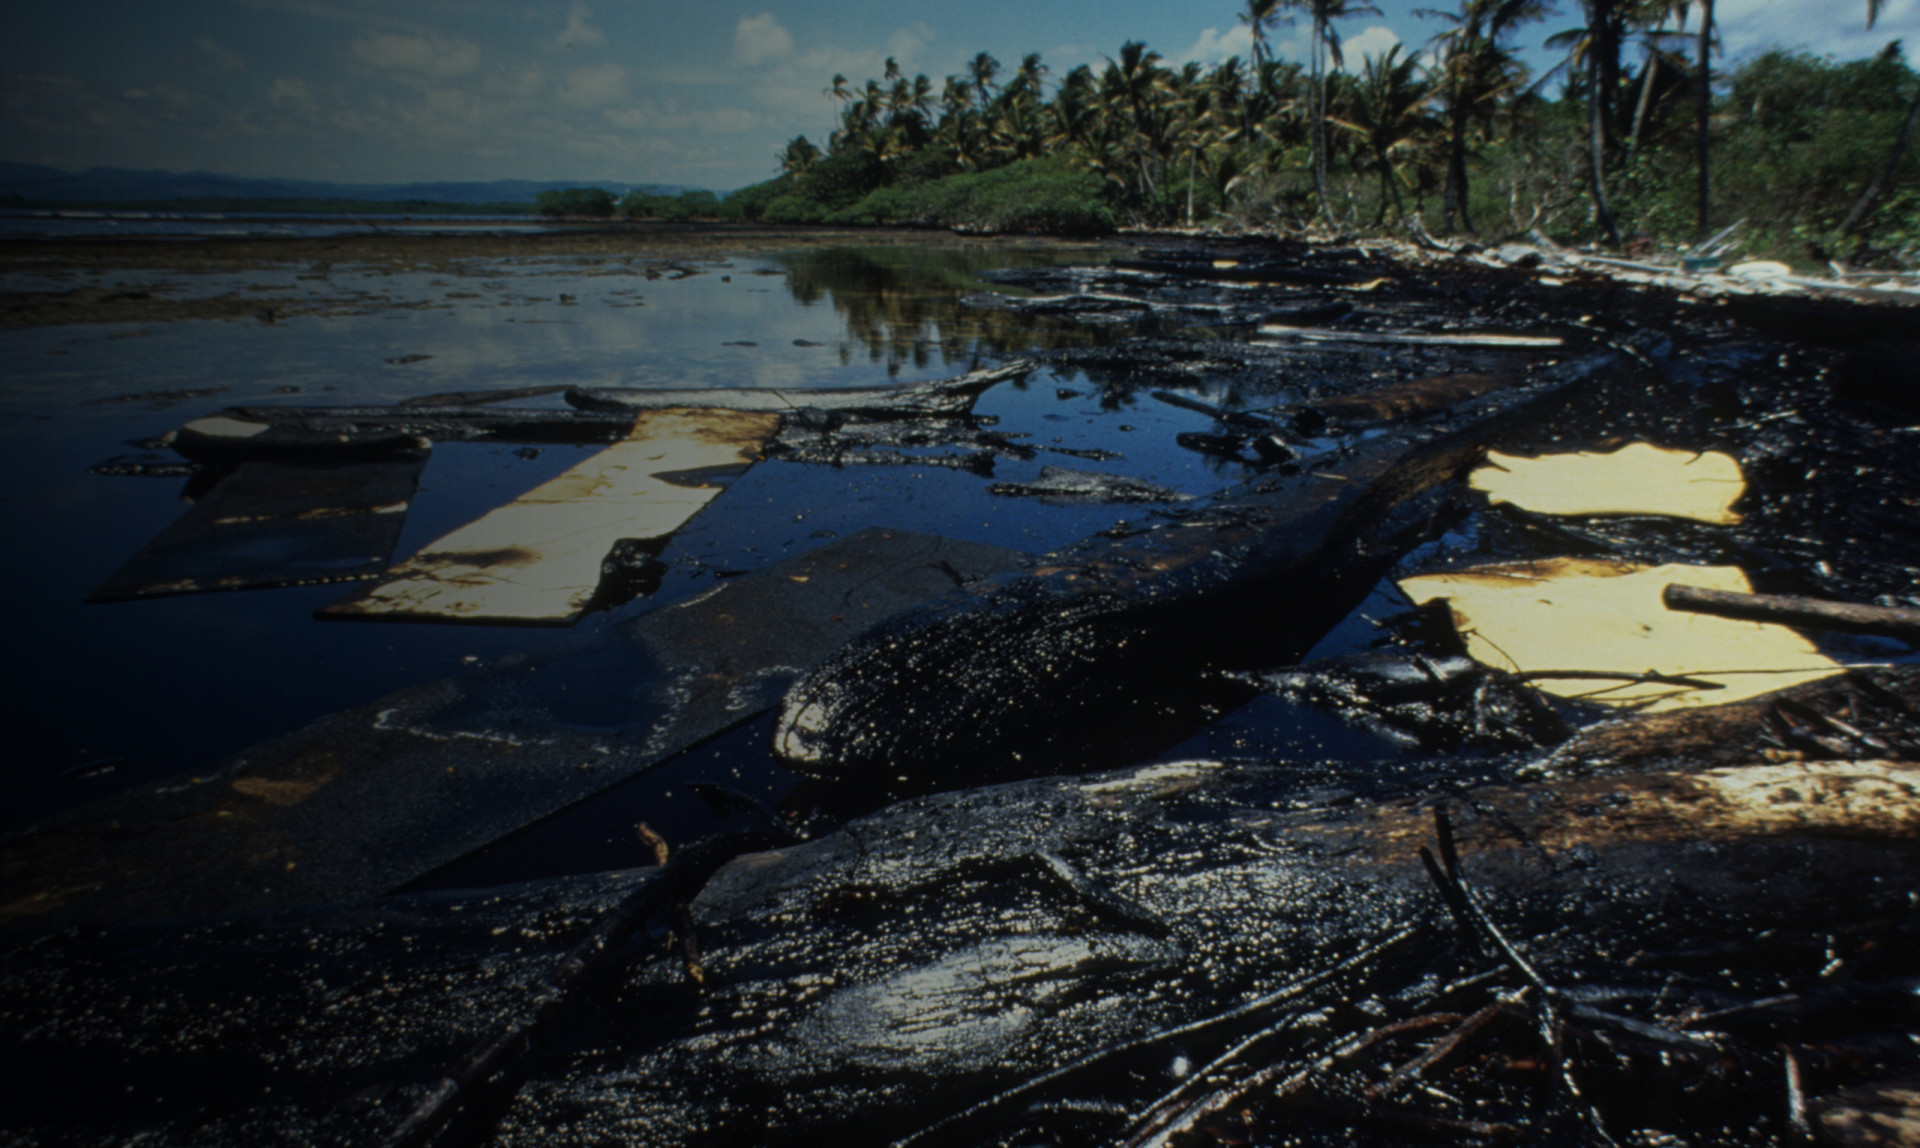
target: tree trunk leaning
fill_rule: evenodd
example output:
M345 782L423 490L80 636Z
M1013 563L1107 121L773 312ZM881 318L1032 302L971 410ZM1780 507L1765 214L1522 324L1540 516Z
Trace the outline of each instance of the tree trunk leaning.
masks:
M1886 163L1852 208L1841 227L1841 236L1852 236L1862 225L1877 201L1891 182L1915 133L1916 123L1920 121L1920 88L1916 88L1915 96L1909 107L1907 115Z

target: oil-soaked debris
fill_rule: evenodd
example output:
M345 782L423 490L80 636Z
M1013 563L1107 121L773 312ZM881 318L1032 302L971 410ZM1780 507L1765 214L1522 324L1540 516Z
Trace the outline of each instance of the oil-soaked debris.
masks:
M615 413L669 407L712 407L732 410L798 413L810 410L883 419L898 419L915 416L956 417L966 414L980 395L997 384L1029 375L1039 364L1029 359L1019 359L949 379L901 385L795 390L772 388L623 389L609 388L576 388L565 391L568 403L586 412Z
M1035 481L1024 483L993 483L987 489L995 495L1039 498L1043 501L1129 503L1171 503L1191 501L1194 496L1169 488L1126 476L1046 466Z
M633 540L656 553L670 535L717 494L721 480L770 455L805 462L939 466L991 476L996 455L1032 459L1036 449L986 429L967 415L985 389L1032 372L1034 362L1021 359L954 378L907 385L786 393L770 389L639 391L539 387L436 394L388 407L237 407L192 420L166 440L216 492L224 474L254 463L317 467L316 475L359 464L372 474L386 463L418 471L434 441L608 442L609 449L424 548L367 589L320 611L327 618L562 625L657 587L657 573L611 553L621 540ZM276 522L272 541L233 531L209 535L200 520L185 518L141 555L140 574L118 577L94 599L379 577L390 556L393 540L343 540L326 502L342 496L316 486L313 505L255 512L244 504L257 492L229 492L220 524ZM499 404L564 392L573 409L506 407ZM222 542L236 553L230 569L221 569ZM307 571L316 561L333 563L325 577ZM292 558L268 556L304 547L315 553ZM403 515L406 497L379 504ZM927 449L957 444L968 449L940 454ZM516 455L535 458L539 448L524 447Z
M749 465L778 427L778 415L748 412L663 410L640 413L628 437L520 497L422 548L367 588L324 608L318 616L331 619L418 620L567 625L586 612L601 584L604 561L614 544L622 538L666 539L719 493L720 487L696 472Z
M254 461L243 463L89 594L89 601L102 602L167 595L349 581L377 576L387 567L426 462L424 451L411 456L383 460L290 462Z
M139 392L83 401L80 405L106 405L130 403L151 403L155 409L162 409L184 402L218 395L227 392L227 387L211 387Z
M424 408L478 406L541 397L565 392L568 388L564 385L544 385L530 387L451 392L415 396L399 401L399 407Z
M1521 678L1489 669L1466 657L1368 654L1326 660L1241 676L1249 683L1287 700L1324 709L1390 743L1426 752L1503 751L1540 748L1561 743L1572 733L1566 720Z
M1201 713L1230 699L1201 683L1210 669L1269 666L1313 645L1400 552L1411 546L1449 485L1490 445L1540 419L1577 393L1586 398L1633 376L1629 362L1616 356L1595 356L1541 372L1535 382L1502 390L1456 412L1452 429L1415 428L1291 476L1271 476L1133 530L1107 532L1044 558L1032 571L985 582L958 599L903 616L820 665L790 691L776 735L775 750L802 772L848 779L897 776L898 762L914 762L910 785L933 787L985 771L1035 773L1090 764L1121 745L1144 746L1204 723Z
M1296 457L1295 450L1276 434L1211 434L1203 432L1181 432L1174 437L1177 446L1251 467L1274 467L1293 461Z
M0 1006L21 1097L10 1118L17 1130L214 1145L256 1143L265 1131L319 1145L379 1142L444 1093L467 1102L445 1135L505 1146L628 1139L669 1146L824 1137L845 1144L1178 1143L1190 1133L1323 1145L1391 1145L1419 1136L1623 1142L1795 1143L1789 1077L1812 1115L1866 1104L1858 1089L1911 1075L1920 1056L1904 1032L1920 951L1910 900L1920 894L1915 765L1872 760L1746 762L1704 769L1589 770L1565 780L1516 784L1505 758L1422 762L1421 783L1452 790L1446 799L1377 800L1409 781L1285 763L1186 760L943 794L897 805L817 840L742 857L716 871L682 916L647 873L607 874L487 891L41 934L9 951ZM570 953L617 923L623 900L651 937L600 983L570 983L565 995L598 998L543 1022L543 1039L491 1082L461 1066L463 1053L509 1045ZM85 1062L106 1098L81 1108L51 1084ZM697 930L699 983L689 983L684 930Z
M88 474L125 477L153 477L170 478L191 477L204 469L203 465L151 453L145 453L138 455L118 455L88 468Z

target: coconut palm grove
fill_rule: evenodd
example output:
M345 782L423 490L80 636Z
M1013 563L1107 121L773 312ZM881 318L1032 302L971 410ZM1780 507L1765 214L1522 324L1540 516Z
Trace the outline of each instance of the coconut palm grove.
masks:
M1126 226L1224 226L1364 232L1420 224L1435 234L1494 238L1537 230L1557 239L1631 248L1677 247L1742 222L1747 248L1797 260L1889 265L1920 259L1920 156L1909 146L1920 114L1920 81L1896 39L1871 58L1842 61L1779 49L1729 64L1717 53L1711 0L1468 0L1439 12L1446 29L1424 47L1348 58L1342 51L1342 22L1375 11L1358 0L1248 0L1237 17L1251 31L1252 57L1173 67L1144 42L1126 41L1100 66L1054 74L1038 53L1010 65L980 52L958 76L908 75L890 60L881 77L824 76L823 95L838 105L838 127L824 141L796 135L779 155L780 175L726 196L555 198L550 209L646 217L726 216L792 223L927 225L965 229L1094 232ZM1307 65L1275 59L1269 46L1276 27L1296 21L1312 29ZM1545 33L1560 62L1536 75L1514 49L1522 30ZM1834 14L1873 25L1881 0Z

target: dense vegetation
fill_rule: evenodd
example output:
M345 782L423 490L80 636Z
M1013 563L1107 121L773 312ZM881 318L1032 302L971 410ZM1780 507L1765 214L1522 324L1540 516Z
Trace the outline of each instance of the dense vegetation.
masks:
M737 192L712 207L715 216L787 222L919 224L990 230L1104 231L1118 224L1171 225L1223 222L1290 229L1397 227L1419 212L1433 232L1499 236L1539 228L1562 239L1679 244L1744 218L1749 248L1804 258L1898 252L1920 259L1920 152L1898 146L1920 112L1920 81L1895 42L1874 59L1842 62L1776 50L1721 75L1715 62L1703 102L1697 30L1684 32L1686 0L1578 0L1579 25L1548 39L1567 59L1544 78L1531 76L1512 50L1516 32L1553 14L1547 0L1461 0L1448 29L1417 58L1398 49L1343 62L1335 22L1365 9L1344 0L1248 0L1239 18L1254 31L1253 59L1169 67L1141 42L1128 42L1099 70L1081 65L1054 82L1037 54L1009 72L985 52L940 88L893 65L858 88L834 75L826 94L841 104L840 126L821 147L802 135L786 145L779 177ZM1271 58L1267 35L1292 6L1312 21L1316 49L1307 67ZM660 197L627 197L626 214L671 218ZM1705 211L1699 174L1703 118L1710 152ZM1849 219L1878 177L1881 191Z

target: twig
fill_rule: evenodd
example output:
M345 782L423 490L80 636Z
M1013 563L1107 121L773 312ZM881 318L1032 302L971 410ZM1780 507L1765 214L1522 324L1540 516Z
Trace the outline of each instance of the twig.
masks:
M1531 670L1506 674L1507 679L1521 682L1539 680L1567 680L1590 679L1634 683L1674 685L1703 690L1726 689L1725 684L1697 677L1669 674L1652 670L1636 673L1620 671L1580 670Z
M1452 1054L1458 1047L1517 1002L1528 990L1524 988L1503 996L1464 1019L1449 1033L1413 1060L1392 1072L1386 1080L1369 1086L1362 1094L1367 1100L1374 1100L1387 1096L1419 1077L1426 1070Z
M566 956L510 1021L479 1043L423 1099L385 1141L385 1148L410 1148L423 1143L558 1015L568 996L616 959L626 940L650 917L673 899L693 897L722 865L740 854L784 843L791 839L764 832L744 832L705 839L678 851L596 923L591 933ZM666 843L643 825L637 830L658 857Z
M904 1148L946 1131L1114 1057L1152 1047L1171 1040L1194 1037L1202 1032L1259 1014L1300 997L1344 974L1362 967L1416 937L1420 929L1409 926L1325 970L1292 983L1231 1010L1181 1026L1152 1033L1096 1051L956 1112L894 1143L893 1148ZM1273 1028L1284 1027L1292 1018Z
M1784 1062L1788 1124L1798 1143L1807 1144L1812 1142L1813 1136L1807 1113L1799 1063L1791 1047L1782 1044L1781 1049Z

